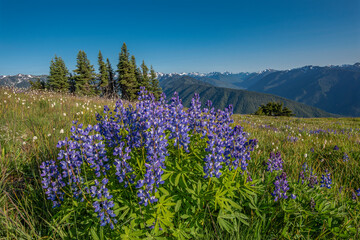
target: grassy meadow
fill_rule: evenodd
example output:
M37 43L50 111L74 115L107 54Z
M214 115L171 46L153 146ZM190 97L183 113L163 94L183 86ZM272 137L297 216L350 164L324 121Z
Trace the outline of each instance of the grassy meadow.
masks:
M249 137L258 139L258 145L252 153L248 168L252 178L262 180L266 178L264 165L271 152L280 152L292 191L297 197L297 201L290 202L295 206L281 205L269 200L273 187L269 185L266 189L261 190L253 207L248 212L250 228L240 224L236 234L231 234L216 228L205 234L203 238L236 239L250 239L253 235L260 239L312 239L315 235L317 239L331 238L360 239L360 221L359 196L356 201L352 198L355 190L360 188L360 118L313 118L307 119L292 117L268 117L248 115L233 115L234 122L242 126ZM54 222L53 217L57 212L42 190L39 165L44 161L57 158L58 149L56 147L57 142L70 135L70 128L74 119L86 125L96 123L95 112L103 113L103 105L107 105L112 109L115 105L115 100L74 96L47 92L24 91L5 88L1 88L0 94L0 239L71 239L65 232L73 226L66 221ZM300 172L304 163L308 164L318 176L319 183L321 175L327 170L331 173L332 183L330 189L317 187L313 189L293 186L301 186L298 182ZM313 198L316 203L315 210L311 211L310 203ZM301 214L309 216L299 220ZM331 225L338 224L338 230ZM346 221L336 222L340 218ZM296 205L297 212L292 212ZM257 224L263 220L262 226ZM258 229L256 234L254 229Z

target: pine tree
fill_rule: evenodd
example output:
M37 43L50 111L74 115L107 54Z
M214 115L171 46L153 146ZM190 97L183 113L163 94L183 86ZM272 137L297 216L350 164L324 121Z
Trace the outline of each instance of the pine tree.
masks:
M55 58L51 60L50 69L50 73L48 79L48 89L54 91L67 92L69 88L68 80L68 76L69 72L65 65L65 62L61 59L63 58L55 56Z
M136 99L137 97L137 88L138 86L136 82L135 72L132 64L129 59L129 52L128 52L126 44L124 43L122 47L121 52L119 58L118 70L117 71L119 75L118 79L119 89L121 91L121 95L123 99L131 101Z
M137 87L136 86L136 91L137 95L139 93L142 81L142 76L140 68L137 67L135 57L136 56L132 55L131 59L132 69L133 67L132 71L134 71Z
M99 83L98 88L99 86L100 94L103 96L108 96L109 94L109 75L107 67L103 60L103 58L100 50L99 52L98 58L99 70Z
M158 99L159 99L160 95L161 95L162 91L161 87L159 86L159 82L157 78L156 74L152 66L151 65L150 75L151 91L153 93L155 98Z
M114 73L113 69L112 68L111 64L108 58L107 59L107 65L106 63L108 74L108 78L109 76L108 82L109 96L112 97L116 96L117 94L116 88L117 90L117 88L115 84Z
M74 92L75 94L76 88L76 84L74 76L70 73L69 76L68 80L69 86L69 92L73 94Z
M150 87L151 85L149 77L149 69L146 65L144 61L144 59L141 66L141 72L142 76L140 84L140 86L146 87L144 88L148 91L151 91Z
M75 88L75 92L76 94L85 95L95 95L96 93L96 76L94 68L90 63L85 52L81 50L80 50L77 56L77 63L76 67L78 67L74 70L75 74L74 77L76 85Z
M29 81L30 84L30 88L33 90L44 90L45 88L45 82L41 80L39 79L41 78L36 78L36 80L34 81Z

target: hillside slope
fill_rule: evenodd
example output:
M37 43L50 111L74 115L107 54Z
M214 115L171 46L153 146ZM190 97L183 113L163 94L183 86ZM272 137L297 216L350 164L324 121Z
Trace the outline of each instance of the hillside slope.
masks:
M178 92L185 106L189 106L192 98L195 92L199 93L203 104L209 99L212 101L214 107L222 109L226 107L230 104L232 104L234 108L234 113L247 114L254 113L261 104L265 104L270 101L283 102L285 107L286 106L291 109L297 117L336 117L336 115L328 113L319 109L302 104L297 102L273 95L242 90L216 87L211 85L211 84L200 81L188 76L174 76L160 82L160 84L169 100L175 91Z
M348 66L328 67L317 67L311 66L285 71L280 71L274 72L264 77L248 88L248 90L273 94L297 101L308 105L317 107L326 111L347 116L360 116L360 63Z

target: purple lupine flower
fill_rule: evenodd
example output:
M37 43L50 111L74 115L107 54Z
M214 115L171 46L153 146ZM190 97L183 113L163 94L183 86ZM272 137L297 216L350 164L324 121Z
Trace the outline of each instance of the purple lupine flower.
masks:
M116 171L115 175L116 175L120 183L124 182L124 186L125 188L134 182L135 177L137 177L133 174L133 170L129 163L127 162L130 158L130 154L131 150L129 147L125 147L125 143L124 142L120 142L119 146L114 149L113 155L119 157L114 160L114 163Z
M302 183L303 185L306 178L305 175L307 169L307 165L305 162L302 166L302 169L299 174L298 182L299 184L301 178Z
M174 139L174 146L182 146L186 152L189 152L188 147L189 142L190 144L190 138L189 133L190 129L188 117L188 113L183 110L183 106L179 97L177 93L175 91L173 99L172 97L172 102L169 107L168 119L168 123L167 129L171 131L169 138L168 137L169 140Z
M201 112L202 114L201 108L201 104L199 94L195 93L193 98L192 98L190 106L187 111L189 115L189 125L190 129L192 129L194 133L197 132L201 132L202 120Z
M316 203L314 199L312 198L311 197L310 206L310 207L313 212L315 209Z
M271 195L275 197L274 201L277 201L282 198L285 199L289 198L288 197L286 194L286 193L289 189L286 173L284 172L283 172L278 176L276 176L276 178L273 184L274 184L275 188L273 193Z
M159 184L163 184L164 182L161 177L165 168L165 157L168 156L167 147L168 145L165 132L166 126L163 116L165 112L164 106L159 106L160 102L155 102L151 96L148 98L143 96L144 101L136 106L139 111L149 112L148 117L144 125L145 131L143 132L144 144L147 153L145 167L146 165L146 172L143 179L140 179L137 183L136 187L139 188L138 195L140 199L140 204L146 205L157 201L154 195L154 191L158 190L153 186L159 187Z
M91 196L98 199L93 202L94 211L97 213L100 220L101 226L105 226L105 225L109 224L110 228L113 229L114 225L117 221L115 218L116 216L112 209L114 205L113 201L109 201L112 197L112 195L110 195L109 191L106 187L107 182L108 184L108 180L107 178L103 178L100 184L98 180L94 181L95 185L91 186L90 190Z
M327 187L329 190L331 187L332 181L330 177L330 173L328 173L328 170L325 170L325 174L323 174L321 178L321 182L319 183L321 183L320 187Z
M81 197L93 200L94 209L100 219L102 226L108 225L113 229L116 222L115 215L112 209L114 205L110 192L107 187L109 170L113 167L119 183L124 183L125 187L134 184L135 177L131 157L134 153L143 150L146 172L136 183L137 193L141 204L147 205L156 202L155 193L163 182L162 177L163 171L166 167L165 160L168 155L168 139L176 146L187 151L191 134L197 134L207 141L204 171L205 177L220 177L223 167L228 167L230 171L240 167L243 174L247 169L250 153L256 145L257 139L247 140L247 135L240 126L231 127L233 122L231 116L234 108L230 105L222 111L213 109L211 101L207 101L206 108L201 109L201 102L198 94L194 95L190 108L185 111L179 97L175 94L171 104L167 104L164 93L157 102L152 94L148 94L145 89L141 87L139 99L135 107L131 105L127 106L120 100L116 102L115 108L112 112L108 106L104 106L103 116L96 114L98 124L85 126L74 121L71 130L71 140L66 139L58 142L57 146L60 150L58 155L59 165L53 162L46 162L42 164L43 187L47 189L48 198L54 201L54 206L58 205L64 195L64 186L68 187L76 198ZM84 186L84 181L81 175L85 165L93 171L94 185L89 187ZM249 172L247 181L252 181Z
M257 139L254 139L247 141L245 132L243 132L243 128L238 125L233 128L229 128L225 131L227 131L227 136L224 143L225 145L225 149L224 153L226 160L225 159L226 164L229 168L229 170L236 169L240 166L243 171L247 170L248 161L250 160L250 151L254 151L253 150L257 143Z
M105 148L105 144L102 142L103 138L98 132L102 131L98 125L93 126L89 125L83 129L83 125L79 124L77 127L73 126L71 130L73 133L71 137L74 140L72 149L76 150L77 155L81 161L85 160L94 171L95 174L98 178L102 175L106 176L106 171L110 169L110 165L108 162L107 153Z
M334 147L335 152L336 151L340 150L339 149L339 148L336 144Z
M276 170L282 170L283 168L283 161L281 157L281 153L279 152L275 153L271 152L270 155L270 159L269 157L267 164L266 162L267 167L266 171L268 171L272 172Z
M253 180L251 177L250 173L248 171L247 173L247 178L246 182L252 182Z
M61 188L65 186L65 184L60 173L58 169L58 167L53 160L49 160L51 161L46 161L41 163L40 167L42 170L41 177L43 177L42 182L43 188L47 190L46 191L47 199L51 200L53 203L53 207L57 207L61 205L61 201L63 201L64 193L61 189Z
M314 186L318 184L317 176L314 174L312 168L307 165L307 163L304 163L302 166L302 170L300 171L299 176L298 183L300 182L300 178L303 185L305 181L308 181L308 186L312 188L314 188Z
M308 179L309 182L308 185L310 188L314 188L314 186L318 184L317 176L316 175L312 173L312 172L311 170L310 175Z
M299 138L295 137L289 135L287 138L287 141L294 143L298 141L298 139Z
M352 194L352 198L353 200L357 200L357 196L355 192L353 190Z
M345 162L349 161L349 157L347 153L345 152L344 151L343 160Z

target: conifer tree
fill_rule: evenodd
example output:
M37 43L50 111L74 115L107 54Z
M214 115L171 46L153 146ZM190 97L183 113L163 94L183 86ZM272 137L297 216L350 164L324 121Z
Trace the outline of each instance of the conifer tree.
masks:
M71 93L75 93L76 89L76 84L74 76L70 73L69 76L68 80L69 86L69 92Z
M67 92L69 88L68 80L68 76L69 72L65 65L65 62L61 59L63 58L55 56L55 58L51 60L50 69L50 73L48 79L48 86L49 90L64 92Z
M80 50L77 56L77 63L76 67L78 67L74 70L75 74L74 77L76 85L75 88L75 92L76 94L85 95L95 95L96 93L96 76L94 68L90 63L85 52L81 50Z
M116 90L117 88L115 84L114 73L113 69L112 68L111 64L108 58L107 59L107 63L106 63L108 74L108 84L109 96L112 97L113 97L117 95L117 91Z
M124 43L122 47L121 52L119 58L118 69L117 71L119 75L118 79L119 89L121 92L121 96L123 99L131 101L136 99L137 97L137 90L138 86L136 82L135 72L133 66L134 65L130 62L129 55L126 44Z
M132 55L131 60L132 67L134 72L137 86L137 94L139 93L142 81L142 76L140 68L137 67L135 57L136 56Z
M146 90L151 91L150 87L151 85L149 77L149 69L146 65L144 61L144 59L141 65L141 73L142 75L140 85L141 86L145 87Z
M108 96L109 94L109 77L107 67L103 59L101 51L99 51L98 59L99 69L99 83L98 87L101 95L104 96Z
M30 84L30 88L33 90L44 90L45 88L45 82L41 80L39 79L41 78L36 78L36 80L34 81L29 81Z
M153 93L155 98L158 99L159 99L160 95L161 95L162 91L161 87L159 86L159 82L157 78L156 74L152 66L151 65L150 75L151 91Z

